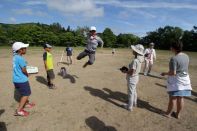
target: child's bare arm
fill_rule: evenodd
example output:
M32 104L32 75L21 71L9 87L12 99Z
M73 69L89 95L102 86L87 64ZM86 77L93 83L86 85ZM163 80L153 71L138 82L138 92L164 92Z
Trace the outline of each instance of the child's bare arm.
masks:
M48 62L44 61L45 70L47 70L47 63Z
M26 67L24 67L23 66L22 71L28 78L29 75L26 69Z

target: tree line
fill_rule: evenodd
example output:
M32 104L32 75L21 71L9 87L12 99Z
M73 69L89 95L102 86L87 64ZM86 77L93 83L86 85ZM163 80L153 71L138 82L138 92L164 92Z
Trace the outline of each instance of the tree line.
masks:
M50 25L39 23L35 23L13 24L6 24L0 23L0 45L7 45L11 44L15 41L20 41L31 44L33 46L41 46L45 43L49 43L56 46L65 46L69 45L74 47L79 46L84 46L86 43L87 36L89 32L89 27L78 27L74 31L69 25L66 29L58 23L54 23ZM184 46L184 50L191 51L197 51L197 28L195 25L191 31L181 29L180 27L164 26L166 27L161 27L154 31L148 32L146 36L142 37L141 38L133 34L129 33L125 34L126 33L115 35L110 28L106 28L102 33L97 34L103 39L104 43L104 47L119 48L126 48L130 47L130 45L139 43L147 46L151 42L155 42L155 49L169 49L170 44L172 41L176 41L181 40Z

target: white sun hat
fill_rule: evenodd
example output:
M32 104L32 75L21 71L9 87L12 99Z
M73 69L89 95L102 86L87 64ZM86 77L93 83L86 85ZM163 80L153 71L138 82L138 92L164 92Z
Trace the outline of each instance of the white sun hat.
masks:
M25 48L29 46L29 44L25 44L22 42L15 42L12 46L13 51L15 51L15 52L22 48Z
M90 31L96 31L96 27L95 26L91 26L90 29Z
M132 45L131 44L131 48L134 49L132 50L139 54L142 55L144 55L144 49L143 45L139 44L135 45L136 46Z

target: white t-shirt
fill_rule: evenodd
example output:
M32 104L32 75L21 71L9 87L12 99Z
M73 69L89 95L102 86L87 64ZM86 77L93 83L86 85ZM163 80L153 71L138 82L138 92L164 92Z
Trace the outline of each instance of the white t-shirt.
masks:
M145 55L145 59L150 60L148 61L153 61L153 58L156 59L156 53L155 49L147 48L144 52L144 54L148 54L147 57Z

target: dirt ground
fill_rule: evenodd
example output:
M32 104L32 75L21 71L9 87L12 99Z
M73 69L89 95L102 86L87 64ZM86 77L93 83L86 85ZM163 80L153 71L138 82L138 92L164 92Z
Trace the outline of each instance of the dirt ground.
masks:
M158 59L155 63L153 70L153 76L146 76L140 75L140 80L137 87L138 99L138 106L131 113L119 106L127 100L127 89L125 75L120 72L118 68L124 65L128 65L133 57L130 49L116 49L116 53L113 57L110 49L98 50L95 64L84 69L82 65L87 61L87 57L79 61L75 60L74 64L69 66L64 63L58 65L56 64L60 59L63 48L55 47L53 51L55 67L54 71L56 75L55 83L58 88L59 89L53 90L48 89L46 85L46 75L42 59L43 52L42 48L29 48L25 57L29 65L36 66L39 68L39 73L31 75L29 79L31 85L32 93L30 99L37 104L33 109L26 109L30 112L30 116L26 117L19 117L13 116L17 103L14 98L14 87L12 83L12 54L10 48L0 48L0 116L0 131L92 131L169 131L196 131L197 129L196 123L197 119L197 67L197 53L188 53L191 61L190 68L190 74L192 82L193 91L191 97L185 99L185 106L180 119L162 117L161 113L166 110L168 101L168 96L166 92L165 85L166 79L159 76L160 72L168 70L168 65L169 59L173 54L169 51L157 51L157 55ZM61 67L66 67L68 75L64 78L58 74ZM76 49L74 53L74 58L83 49ZM64 61L66 61L66 57L64 57Z

